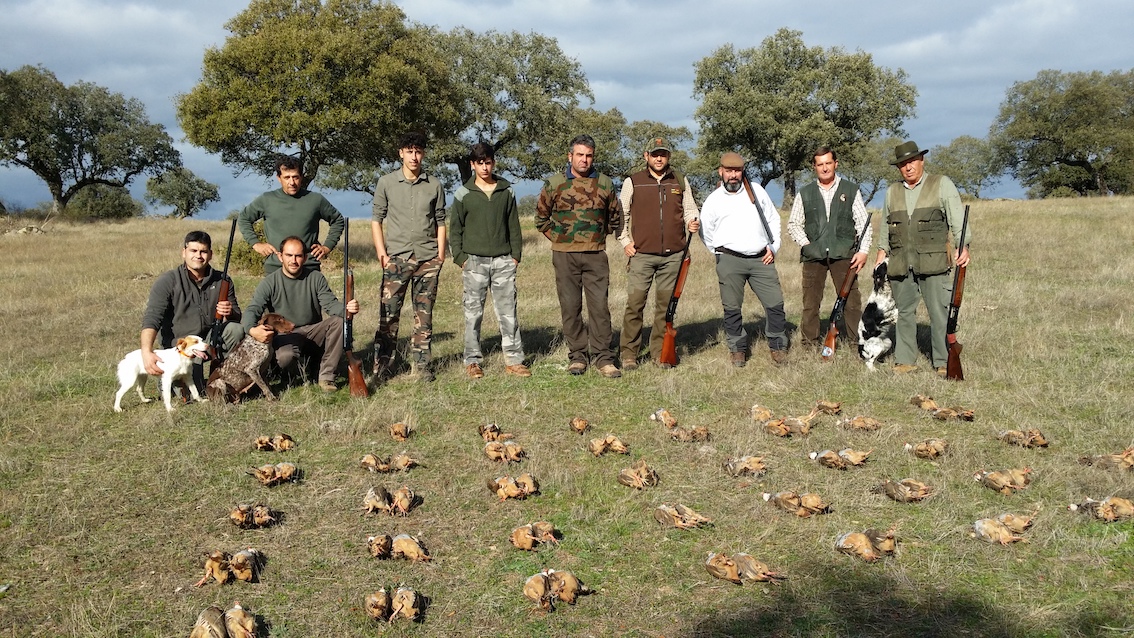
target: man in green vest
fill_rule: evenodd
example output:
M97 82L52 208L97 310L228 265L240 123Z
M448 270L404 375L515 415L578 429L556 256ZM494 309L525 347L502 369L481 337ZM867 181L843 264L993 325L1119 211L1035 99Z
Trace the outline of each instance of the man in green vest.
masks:
M955 246L960 234L964 213L958 190L948 177L924 173L924 157L928 150L920 150L916 142L908 141L895 147L895 159L890 163L900 170L902 182L889 184L885 199L879 241L878 261L888 258L888 275L899 314L897 321L894 372L900 374L916 371L917 343L916 312L919 298L924 301L930 319L932 364L939 376L945 376L947 360L946 331L948 308L952 292L952 266L968 266L972 224L966 229L965 246Z
M671 150L664 138L651 138L644 153L646 168L629 176L622 184L620 197L623 213L623 229L619 239L628 260L627 283L627 303L623 319L620 346L623 371L637 369L645 307L651 284L655 282L654 313L649 348L650 358L660 367L671 367L658 361L662 349L667 308L675 287L690 235L699 229L699 213L688 179L669 165Z
M793 203L787 227L789 235L801 248L803 305L800 329L803 346L817 347L823 342L819 332L820 308L828 273L837 293L849 271L856 273L865 265L872 232L867 225L868 216L858 185L837 175L837 155L833 149L823 145L815 151L813 158L816 181L801 188ZM849 338L856 337L862 313L862 303L856 275L845 305L845 328L839 333ZM857 238L865 232L860 251L854 252Z

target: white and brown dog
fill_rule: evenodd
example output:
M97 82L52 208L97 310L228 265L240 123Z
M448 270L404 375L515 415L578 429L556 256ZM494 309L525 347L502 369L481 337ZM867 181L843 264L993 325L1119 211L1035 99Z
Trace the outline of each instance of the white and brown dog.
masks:
M898 318L898 309L893 298L888 276L888 258L877 263L873 272L873 291L867 299L858 328L859 350L869 370L874 370L876 361L893 347L893 328Z
M202 400L193 380L193 365L208 359L209 344L199 337L191 335L177 340L176 347L154 351L159 359L158 365L162 369L161 384L162 397L167 411L172 412L172 388L176 381L188 387L193 399L197 401ZM144 396L143 389L149 376L145 371L141 349L128 353L117 366L117 375L120 386L115 396L114 409L117 413L122 411L121 400L131 388L135 388L141 401L145 403L152 401Z

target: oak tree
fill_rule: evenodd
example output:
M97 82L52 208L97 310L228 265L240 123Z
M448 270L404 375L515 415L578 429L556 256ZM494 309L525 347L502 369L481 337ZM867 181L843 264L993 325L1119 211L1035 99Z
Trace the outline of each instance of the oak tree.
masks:
M173 211L170 216L176 218L187 218L206 208L209 204L221 200L217 186L197 176L190 169L178 168L151 178L147 181L145 198L148 203L172 207Z
M955 138L947 145L933 147L926 157L926 171L948 175L958 188L975 198L979 198L982 189L996 183L1004 170L998 165L993 146L989 140L966 135Z

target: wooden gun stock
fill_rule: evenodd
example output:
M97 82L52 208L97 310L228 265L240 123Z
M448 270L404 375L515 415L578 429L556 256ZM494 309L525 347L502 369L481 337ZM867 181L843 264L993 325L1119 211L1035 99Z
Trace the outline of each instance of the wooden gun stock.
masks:
M221 352L223 329L227 318L222 316L215 309L210 344L210 355L212 360L210 366L210 373L220 368L223 364L223 357ZM225 262L220 285L217 303L229 301L231 293L231 281L228 276L231 256L237 223L237 219L233 218L225 258Z
M958 266L955 274L951 299L949 307L946 332L947 354L946 379L958 381L964 380L963 372L960 357L963 346L956 338L959 310L962 302L965 279L967 267ZM966 234L969 215L969 206L965 205L964 216L960 238L956 249L959 255L965 247L964 239Z
M344 351L348 369L348 381L351 398L366 398L370 395L361 367L361 363L353 353L353 316L344 318ZM345 313L345 305L355 298L354 291L354 277L353 272L349 267L349 218L344 225L343 240L344 294L344 315Z
M677 365L676 340L676 330L673 325L679 300L689 271L690 260L688 245L681 265L673 293L667 307L665 333L663 339L662 349L658 357L659 363L673 366Z

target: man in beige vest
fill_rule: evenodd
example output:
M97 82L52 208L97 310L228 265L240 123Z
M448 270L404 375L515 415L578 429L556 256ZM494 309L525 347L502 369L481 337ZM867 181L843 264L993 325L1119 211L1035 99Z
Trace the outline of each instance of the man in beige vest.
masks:
M877 260L889 258L888 275L899 314L897 321L894 372L900 374L916 371L917 343L916 311L919 299L924 301L930 319L932 364L939 376L945 376L947 363L946 324L951 295L953 266L967 266L970 258L968 246L971 242L972 224L966 229L965 246L957 246L963 220L963 208L957 188L948 177L924 173L924 157L928 150L920 150L916 142L908 141L895 147L895 158L891 163L901 172L902 182L888 186L884 204Z

